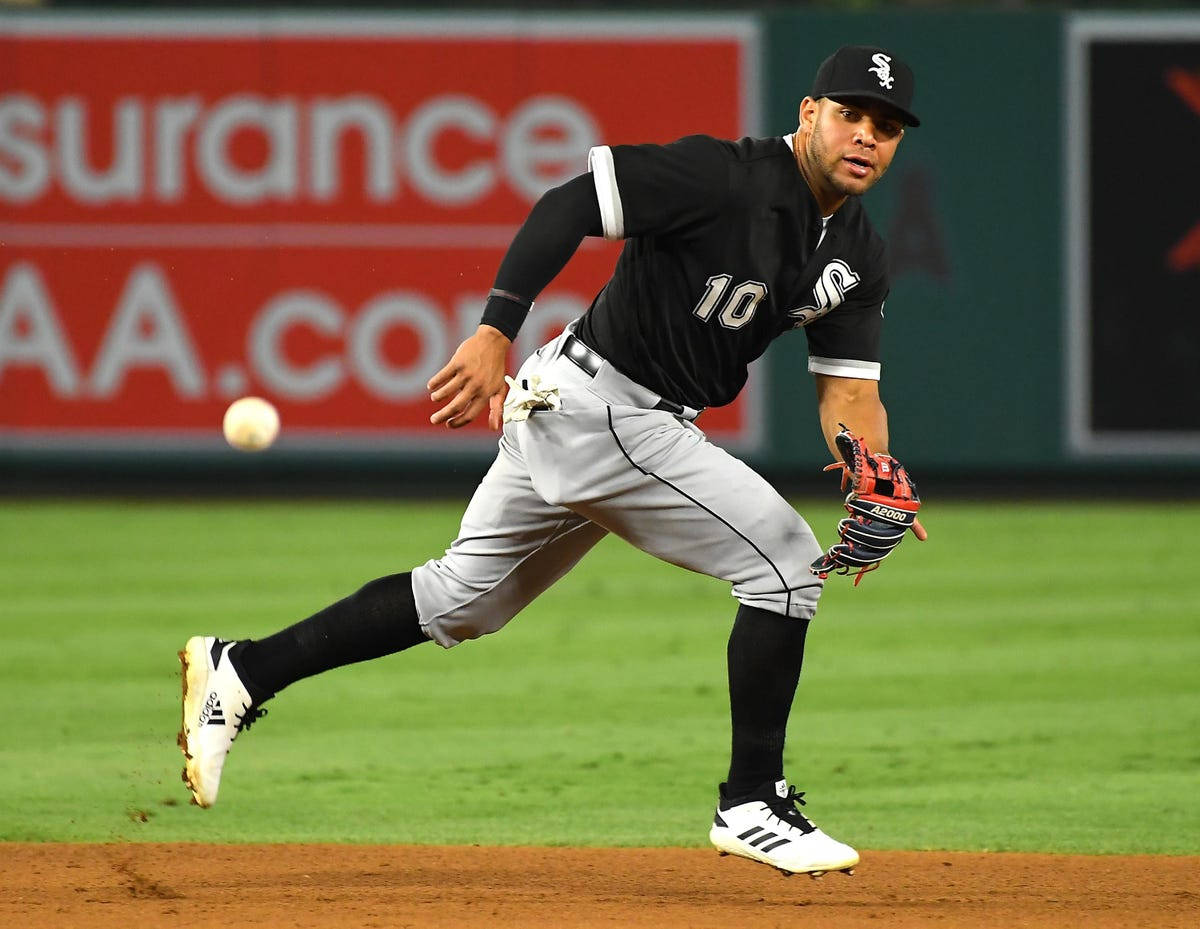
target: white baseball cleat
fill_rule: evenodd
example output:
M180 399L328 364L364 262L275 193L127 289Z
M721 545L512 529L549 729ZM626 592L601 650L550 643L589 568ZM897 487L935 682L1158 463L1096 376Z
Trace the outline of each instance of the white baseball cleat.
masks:
M229 659L228 652L235 642L212 637L195 636L189 639L179 655L182 666L183 699L182 704L182 727L177 740L185 757L183 779L192 793L193 803L204 808L211 807L216 801L224 762L236 735L267 712L256 707Z
M833 839L821 831L796 808L795 803L803 804L803 794L799 793L784 780L765 784L747 797L727 798L725 784L720 784L720 797L709 839L720 853L740 856L772 866L785 874L806 873L817 876L829 871L850 871L859 861L859 855L853 848Z

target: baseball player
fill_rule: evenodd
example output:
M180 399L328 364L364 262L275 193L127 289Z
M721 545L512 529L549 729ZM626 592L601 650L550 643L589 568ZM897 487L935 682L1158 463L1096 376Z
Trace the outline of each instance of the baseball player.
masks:
M855 849L826 835L796 808L801 796L784 778L782 748L809 627L827 574L871 571L916 523L919 500L900 464L888 456L887 417L878 392L881 315L888 288L886 250L858 199L886 173L907 126L919 125L911 109L914 80L910 68L884 48L843 47L821 64L793 134L729 142L697 134L666 145L604 145L590 150L588 172L546 193L536 204L502 260L479 327L429 383L436 424L459 428L487 410L492 428L502 430L497 457L465 510L458 538L443 555L405 573L380 578L301 622L257 642L193 636L182 653L184 779L202 808L215 803L223 765L235 736L263 714L262 704L296 680L346 664L381 657L431 640L446 648L499 630L610 532L661 559L729 582L738 604L727 649L733 748L709 836L719 851L769 864L787 873L850 870L859 860ZM822 432L851 485L837 543L824 552L805 520L757 473L709 441L694 422L705 408L732 402L747 381L747 366L777 337L799 327L806 334ZM584 315L505 378L506 354L535 298L566 264L586 235L626 241L611 277Z

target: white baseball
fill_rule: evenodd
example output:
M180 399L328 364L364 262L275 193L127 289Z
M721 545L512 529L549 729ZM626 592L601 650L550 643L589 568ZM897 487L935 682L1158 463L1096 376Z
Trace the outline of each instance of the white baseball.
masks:
M259 397L250 396L238 399L228 407L223 420L223 430L225 438L231 446L242 451L261 451L270 446L277 438L280 428L280 419L276 408L268 401Z

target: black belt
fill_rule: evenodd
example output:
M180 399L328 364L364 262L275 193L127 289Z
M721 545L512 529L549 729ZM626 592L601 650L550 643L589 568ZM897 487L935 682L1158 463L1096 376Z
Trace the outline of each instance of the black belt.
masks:
M605 359L571 333L568 333L564 340L562 354L588 375L593 377L597 375ZM695 419L700 412L661 397L652 409L666 412L689 419Z

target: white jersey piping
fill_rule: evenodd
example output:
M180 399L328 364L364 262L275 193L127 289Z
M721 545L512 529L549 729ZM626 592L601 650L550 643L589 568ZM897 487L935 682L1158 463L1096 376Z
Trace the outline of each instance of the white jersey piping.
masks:
M607 146L595 146L588 151L588 166L592 173L601 215L604 238L610 240L624 239L623 209L615 175L615 168L611 149Z
M834 359L815 356L810 356L808 360L808 369L810 373L852 378L872 380L880 380L881 372L881 363L854 359Z

